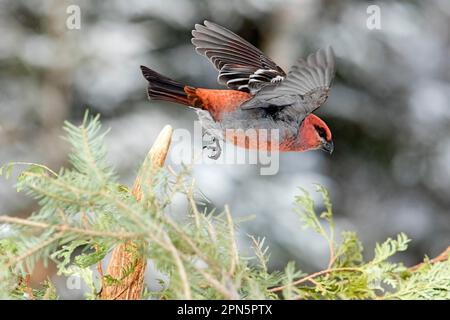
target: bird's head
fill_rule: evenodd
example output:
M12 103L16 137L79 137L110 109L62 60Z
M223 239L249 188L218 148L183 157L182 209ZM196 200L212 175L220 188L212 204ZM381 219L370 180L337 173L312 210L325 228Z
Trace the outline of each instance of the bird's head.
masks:
M331 154L334 149L334 145L331 132L325 122L318 117L313 114L310 114L305 118L300 127L299 132L299 139L300 145L303 151L320 149L327 152Z

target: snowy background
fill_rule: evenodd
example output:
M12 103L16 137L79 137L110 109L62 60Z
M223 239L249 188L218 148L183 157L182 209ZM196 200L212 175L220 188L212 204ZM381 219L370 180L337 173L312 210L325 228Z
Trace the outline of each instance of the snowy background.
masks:
M366 255L370 257L375 242L403 231L412 238L411 249L398 257L411 265L420 261L426 253L433 257L449 245L450 235L450 2L446 0L422 1L374 1L260 0L244 1L154 0L104 1L0 0L0 164L13 160L39 162L56 169L67 163L67 143L60 139L64 119L79 123L86 108L101 113L104 126L112 129L107 140L111 162L116 165L124 183L131 184L138 166L155 137L165 124L193 131L194 111L172 104L146 101L146 84L138 67L142 64L189 85L217 88L216 72L207 60L195 53L190 42L192 26L207 19L223 25L249 40L286 70L299 58L325 46L332 45L337 56L337 73L330 99L317 113L327 122L334 135L335 151L331 156L321 151L281 155L279 174L272 176L260 176L258 167L247 165L196 165L193 174L201 190L219 209L228 203L236 218L255 214L255 220L241 224L242 250L246 253L248 245L247 233L266 237L272 253L271 269L283 268L288 260L295 260L305 272L324 267L328 252L324 240L300 228L298 218L292 213L294 196L299 193L297 187L313 190L313 183L321 183L328 188L333 201L337 230L356 230L366 248ZM37 205L14 190L12 180L0 182L0 214L27 216ZM74 4L81 8L81 30L70 30L66 28L67 7ZM366 25L368 6L374 4L381 8L381 30L369 30ZM62 297L77 298L77 294L62 290ZM41 270L43 278L52 270Z

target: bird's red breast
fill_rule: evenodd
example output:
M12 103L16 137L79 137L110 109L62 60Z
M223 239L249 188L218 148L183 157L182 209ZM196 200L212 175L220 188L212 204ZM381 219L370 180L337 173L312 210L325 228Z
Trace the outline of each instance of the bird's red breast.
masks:
M242 148L249 149L264 151L277 151L282 152L299 151L303 151L302 146L296 141L297 137L295 136L289 137L285 137L280 141L272 141L272 138L269 138L270 132L263 130L256 129L250 132L245 132L242 130L225 131L225 139L235 145Z

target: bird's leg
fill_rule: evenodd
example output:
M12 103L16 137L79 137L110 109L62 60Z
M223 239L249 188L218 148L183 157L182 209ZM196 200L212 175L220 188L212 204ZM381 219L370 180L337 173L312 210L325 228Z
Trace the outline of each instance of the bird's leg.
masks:
M216 160L220 157L222 149L221 149L219 141L215 135L211 134L207 131L206 130L202 137L203 145L203 149L207 149L213 151L207 156L211 159ZM213 138L209 141L205 141L204 136L209 136Z
M202 136L203 148L204 150L207 145L210 145L214 143L215 136L208 131L204 131L203 135ZM208 139L205 139L206 138Z

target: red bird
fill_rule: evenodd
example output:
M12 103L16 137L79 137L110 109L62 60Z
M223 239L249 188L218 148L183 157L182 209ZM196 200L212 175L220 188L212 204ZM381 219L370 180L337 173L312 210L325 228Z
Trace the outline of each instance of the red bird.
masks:
M211 157L217 159L220 154L220 147L216 138L230 141L236 145L246 148L266 149L284 151L303 151L320 149L332 153L334 146L331 132L325 122L312 113L326 101L335 72L335 60L332 48L322 49L308 56L306 60L299 59L287 74L278 66L258 49L242 38L223 27L205 20L204 25L196 24L192 34L192 41L198 53L207 57L219 72L218 82L227 86L229 90L215 90L185 86L146 67L140 66L144 76L148 81L148 97L152 100L166 100L195 108L206 132L213 135L213 142L217 144L218 153ZM278 136L276 142L268 132L277 129ZM252 140L248 132L256 133L257 139Z

